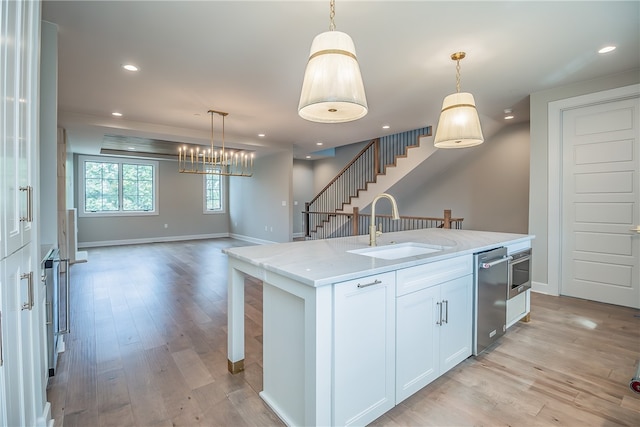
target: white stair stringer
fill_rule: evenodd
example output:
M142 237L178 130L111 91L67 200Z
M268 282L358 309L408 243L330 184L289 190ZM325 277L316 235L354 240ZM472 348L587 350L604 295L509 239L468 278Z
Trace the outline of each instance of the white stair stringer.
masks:
M396 159L396 165L388 165L384 175L378 175L376 181L368 185L366 190L360 191L358 197L351 198L351 204L345 204L342 210L337 212L353 213L354 206L361 210L371 204L376 196L386 191L398 182L411 171L421 164L434 153L437 149L433 144L433 137L429 136L420 138L419 146L408 148L406 157L400 157Z

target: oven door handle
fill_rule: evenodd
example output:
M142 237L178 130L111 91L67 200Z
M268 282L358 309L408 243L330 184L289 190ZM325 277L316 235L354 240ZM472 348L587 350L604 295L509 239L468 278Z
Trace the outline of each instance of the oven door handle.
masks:
M515 258L511 257L510 265L515 265L523 262L528 261L531 259L531 255L528 255L513 259Z

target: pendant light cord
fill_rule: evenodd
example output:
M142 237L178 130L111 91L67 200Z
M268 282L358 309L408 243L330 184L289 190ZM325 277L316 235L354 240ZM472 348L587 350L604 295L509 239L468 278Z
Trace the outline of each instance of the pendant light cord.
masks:
M458 94L460 91L460 59L457 59L456 72L456 90Z
M330 22L329 29L330 31L334 31L336 27L335 24L334 20L335 14L335 0L331 0L330 3Z

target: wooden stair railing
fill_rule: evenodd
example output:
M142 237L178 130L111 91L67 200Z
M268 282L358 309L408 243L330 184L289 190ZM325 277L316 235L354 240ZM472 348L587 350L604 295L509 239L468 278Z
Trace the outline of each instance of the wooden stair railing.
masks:
M372 140L309 202L305 204L304 219L305 233L307 237L329 220L329 214L342 210L345 204L350 204L353 198L358 197L359 192L365 190L370 183L376 182L377 176L385 173L386 167L396 164L398 158L407 156L407 148L419 146L419 138L423 136L430 136L433 129L429 126L421 129L386 136ZM312 216L307 212L319 212Z
M446 209L442 218L434 217L401 216L399 220L393 220L391 215L375 215L378 222L384 232L404 231L430 228L461 229L464 218L452 217L451 210ZM327 230L323 227L319 227L316 233L306 237L308 239L321 239L339 237L355 236L368 233L371 218L370 214L361 214L357 208L352 213L332 212L303 212L309 215L326 215L329 219L326 220L327 224L332 217L345 219L344 223L339 225L338 229L331 228Z

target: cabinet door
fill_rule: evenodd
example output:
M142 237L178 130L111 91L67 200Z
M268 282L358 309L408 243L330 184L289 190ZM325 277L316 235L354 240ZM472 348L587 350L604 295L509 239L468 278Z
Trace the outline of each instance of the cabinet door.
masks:
M5 259L4 282L5 311L3 311L3 334L5 353L4 361L5 373L6 417L8 426L14 426L33 425L34 421L32 410L27 400L32 398L25 393L30 389L32 373L28 372L29 360L31 356L31 348L30 344L31 332L28 328L30 312L22 309L22 304L26 302L28 291L28 282L22 278L28 273L25 268L22 251L19 251Z
M396 405L435 379L439 376L439 354L440 290L440 286L433 286L397 298L397 309L396 338L397 342L396 377Z
M507 315L507 328L511 327L521 319L526 316L529 312L530 289L529 289L522 293L521 293L514 297L507 300Z
M443 374L464 360L472 354L472 322L473 274L440 284L440 296L443 308L443 322L440 337L440 374Z
M392 408L395 402L395 273L387 273L379 275L371 276L334 285L334 352L333 387L333 425L367 424Z
M2 60L0 74L3 80L4 88L0 118L0 137L4 148L3 155L0 159L0 169L3 173L0 191L3 213L2 237L4 241L4 256L11 254L31 240L33 213L33 162L37 136L39 63L39 5L35 2L2 2L2 20L0 40L13 40L13 43L0 43Z

